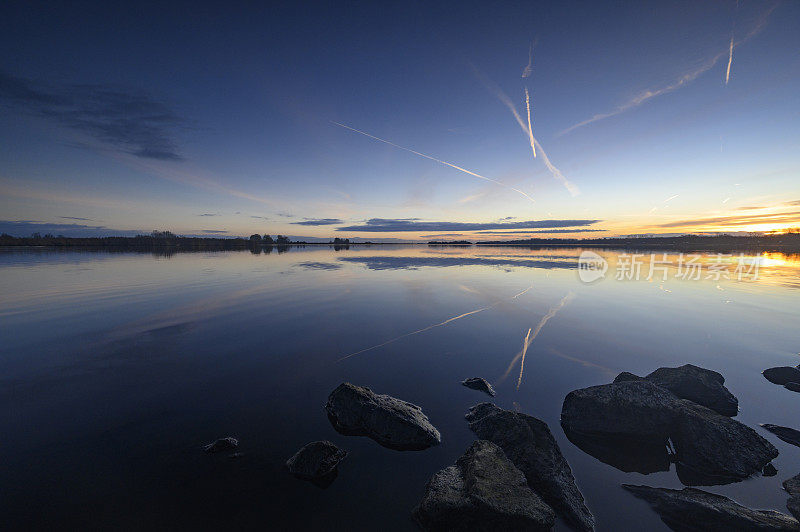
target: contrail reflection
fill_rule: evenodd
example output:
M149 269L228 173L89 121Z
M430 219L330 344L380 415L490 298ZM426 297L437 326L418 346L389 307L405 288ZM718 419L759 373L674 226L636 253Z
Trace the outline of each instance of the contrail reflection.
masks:
M517 390L521 384L524 361L524 356L528 348L547 322L553 317L566 305L576 297L574 293L570 292L557 304L551 308L548 312L533 329L533 334L530 330L524 341L523 349L515 355L504 374L497 380L498 384L504 381L508 376L518 360L523 359L520 369L520 374L518 379Z
M404 338L424 332L439 327L443 326L462 318L485 311L497 306L506 300L500 300L488 306L477 309L448 319L444 321L404 334L381 343L344 356L338 359L337 363L352 357L384 346ZM510 299L516 299L531 290L534 286L530 286L525 290L511 297Z

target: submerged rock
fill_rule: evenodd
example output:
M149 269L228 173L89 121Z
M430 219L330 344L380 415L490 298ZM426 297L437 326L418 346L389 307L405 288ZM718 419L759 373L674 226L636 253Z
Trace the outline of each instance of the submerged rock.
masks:
M800 392L800 383L796 382L789 382L783 385L788 390L796 392Z
M769 424L761 424L762 427L776 435L780 439L788 443L798 446L800 446L800 431L791 428Z
M489 382L482 378L476 377L472 377L474 378L469 378L462 381L462 385L475 390L482 391L493 397L497 394Z
M676 531L722 531L743 530L800 531L800 523L791 517L773 510L754 510L743 506L728 498L693 488L678 490L629 485L624 484L622 487L650 504L667 526Z
M301 479L311 480L320 479L329 475L335 471L339 463L346 457L348 453L329 441L314 441L304 446L285 462L290 473Z
M674 368L663 367L656 370L644 378L668 390L681 399L686 399L711 409L725 416L736 416L738 412L738 400L724 385L725 379L720 373L692 365L688 364Z
M508 457L524 474L530 487L561 516L578 530L594 530L594 518L585 504L583 496L576 484L569 465L561 452L546 423L526 414L504 410L491 403L481 403L471 408L466 416L470 428L479 438L488 440L500 446Z
M368 388L354 385L350 383L342 383L330 394L325 408L332 424L337 431L346 435L368 436L383 446L397 450L422 450L441 442L440 432L430 423L420 407L390 396L376 394Z
M530 489L522 472L513 465L499 447L491 442L478 440L458 459L456 464L438 472L429 480L422 501L411 513L423 529L431 531L545 530L552 528L555 521L554 511Z
M236 449L238 447L239 443L237 439L233 437L224 437L204 446L204 451L210 453L214 453Z
M800 370L796 367L790 367L774 367L763 371L763 376L772 383L780 385L785 385L791 382L800 383Z
M768 477L776 476L778 472L774 465L770 463L763 467L762 474L763 476Z
M742 479L762 470L779 452L772 445L750 428L726 416L721 415L705 407L684 399L679 399L665 389L646 381L626 381L575 390L566 396L562 409L561 423L565 430L580 434L637 440L653 445L671 440L675 447L676 462L683 467L693 470L696 479L709 478L706 482L716 484L733 479Z

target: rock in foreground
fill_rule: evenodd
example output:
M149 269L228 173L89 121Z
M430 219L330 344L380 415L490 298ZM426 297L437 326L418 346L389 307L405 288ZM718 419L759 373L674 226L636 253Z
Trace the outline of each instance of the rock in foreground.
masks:
M310 480L320 479L333 473L336 469L339 463L347 456L347 452L339 448L330 441L315 441L306 445L286 461L286 465L290 473L299 478Z
M336 430L346 435L368 436L383 446L397 450L422 450L441 442L440 432L430 423L420 407L390 396L376 394L368 388L354 385L350 383L342 383L329 396L326 408L329 419Z
M800 431L791 428L770 424L761 424L762 427L776 435L777 437L786 442L800 447Z
M743 506L726 497L693 488L677 490L644 486L622 485L625 489L649 503L660 516L663 522L672 529L678 531L726 531L743 530L796 531L800 530L800 523L789 516L772 510L754 510Z
M644 378L670 391L679 398L686 399L711 409L725 416L736 416L738 412L738 400L724 385L725 379L720 373L692 365L688 364L675 368L659 368Z
M500 448L491 442L478 440L459 458L456 464L436 473L428 483L422 501L411 513L423 529L433 531L545 530L554 526L555 516L551 508L532 492L526 483L525 477L508 459Z
M800 392L800 383L796 382L789 382L783 385L785 389L795 392Z
M482 378L476 377L472 377L474 378L469 378L462 381L462 385L475 390L482 391L493 397L497 394L489 382Z
M500 446L513 464L523 472L527 479L528 485L562 516L578 530L594 530L594 518L584 502L583 496L576 484L569 465L561 452L546 423L526 414L504 410L491 403L482 403L471 408L466 416L470 428L479 438L488 440Z
M233 437L224 437L204 446L204 451L210 453L214 453L226 451L235 449L238 447L239 443L237 439Z
M787 503L787 509L798 519L800 519L800 474L797 475L783 482L783 487L791 496Z
M774 367L763 371L763 376L772 383L780 385L785 385L791 382L800 383L800 370L796 367L790 367Z
M647 380L635 381L631 380L576 390L567 395L563 403L561 420L564 429L575 433L613 438L638 439L648 443L666 443L669 438L675 444L677 461L682 466L710 479L704 483L724 483L725 479L742 479L762 470L765 465L779 454L776 448L750 428L734 420L688 400L679 399L665 389ZM713 477L720 477L720 481L714 481Z

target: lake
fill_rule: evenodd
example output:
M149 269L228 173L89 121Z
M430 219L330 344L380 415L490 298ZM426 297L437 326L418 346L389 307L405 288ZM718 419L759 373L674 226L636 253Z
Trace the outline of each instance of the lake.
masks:
M35 249L0 249L0 432L3 442L1 509L5 529L236 529L415 530L410 514L432 473L454 463L474 439L463 417L469 407L490 398L459 383L467 377L482 376L494 384L498 406L528 413L547 422L569 463L600 530L667 529L647 504L620 488L622 483L681 488L675 469L651 474L625 473L585 453L567 439L559 423L562 400L573 389L610 382L622 370L644 375L660 367L693 364L721 372L740 405L739 419L778 447L777 476L703 488L751 507L786 511L781 481L800 472L800 451L757 426L765 422L800 428L800 396L762 378L766 367L800 364L800 256L771 253L724 257L703 254L699 279L687 274L687 258L675 253L640 256L638 281L630 251L594 250L607 266L605 277L585 283L578 265L582 250L571 248L376 246L310 246L271 250L164 254ZM389 450L366 438L339 435L323 411L328 394L344 380L418 404L442 434L442 444L419 452ZM326 439L349 451L334 481L326 490L290 476L283 462L305 443ZM240 440L240 458L203 453L202 445L229 434ZM527 335L534 335L524 358L518 356Z

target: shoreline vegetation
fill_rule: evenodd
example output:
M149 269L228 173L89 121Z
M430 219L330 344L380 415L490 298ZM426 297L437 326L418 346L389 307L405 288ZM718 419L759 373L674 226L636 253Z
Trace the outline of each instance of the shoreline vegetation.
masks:
M153 231L150 235L94 237L71 237L35 233L27 237L20 237L4 234L0 235L0 247L35 247L134 250L168 249L178 251L231 250L261 249L277 247L284 248L291 246L331 246L343 248L353 245L408 245L414 242L353 242L347 238L335 238L327 242L293 241L284 235L277 235L274 239L269 235L252 235L248 238L240 237L229 238L180 236L167 231ZM432 241L417 244L432 246L461 246L576 247L630 249L691 250L736 251L772 251L800 253L800 231L780 234L758 235L688 235L674 236L610 237L590 239L562 238L539 238L499 241Z

